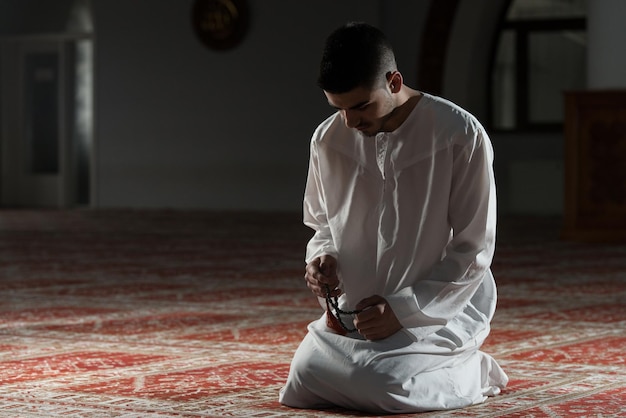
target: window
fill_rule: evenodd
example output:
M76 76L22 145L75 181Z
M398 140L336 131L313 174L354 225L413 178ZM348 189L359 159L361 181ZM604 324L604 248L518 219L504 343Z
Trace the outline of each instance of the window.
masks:
M583 89L586 84L586 0L513 0L510 5L505 20L502 25L495 53L491 75L490 119L493 129L502 130L538 130L561 129L563 120L563 91Z

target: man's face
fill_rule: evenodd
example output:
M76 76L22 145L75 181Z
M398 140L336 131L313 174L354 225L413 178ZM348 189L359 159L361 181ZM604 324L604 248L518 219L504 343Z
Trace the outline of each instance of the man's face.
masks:
M324 91L330 105L340 111L343 119L347 127L355 129L359 131L366 136L374 136L378 133L385 130L385 123L395 107L393 96L387 86L383 86L372 90L362 87L358 87L346 93L335 94Z

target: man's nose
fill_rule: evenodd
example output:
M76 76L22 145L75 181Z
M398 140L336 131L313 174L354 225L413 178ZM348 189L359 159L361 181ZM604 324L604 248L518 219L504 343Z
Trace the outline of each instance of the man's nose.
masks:
M359 123L359 119L355 112L350 110L343 110L343 115L345 123L348 128L355 128Z

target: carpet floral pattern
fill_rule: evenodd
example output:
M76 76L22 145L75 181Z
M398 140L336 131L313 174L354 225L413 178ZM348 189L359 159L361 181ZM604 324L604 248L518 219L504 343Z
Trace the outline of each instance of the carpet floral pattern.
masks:
M319 306L304 285L302 256L309 233L296 214L217 213L198 211L170 211L92 210L52 211L2 210L0 216L0 417L309 417L369 416L339 409L326 411L293 410L277 404L278 391L287 377L290 360L309 323L321 314ZM483 348L497 359L512 379L508 388L499 396L465 410L417 414L426 417L626 417L626 245L590 244L564 242L539 224L521 222L507 230L499 242L493 268L500 295L492 333Z

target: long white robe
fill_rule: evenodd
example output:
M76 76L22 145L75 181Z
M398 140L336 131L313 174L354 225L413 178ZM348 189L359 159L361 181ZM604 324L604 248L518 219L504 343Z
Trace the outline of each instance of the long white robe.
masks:
M374 295L386 297L404 329L381 341L366 341L356 333L340 336L325 326L325 315L309 325L307 334L294 356L287 382L280 394L280 403L298 408L319 408L337 406L372 412L401 413L458 408L481 402L500 391L509 380L494 359L479 350L490 329L489 324L495 311L496 289L490 266L495 247L496 202L492 147L484 128L472 115L448 101L425 93L402 126L394 131L367 138L346 126L338 112L317 127L311 142L309 171L304 200L304 223L316 232L307 247L306 262L326 253L337 257L342 290L340 304L344 310L351 310L362 299Z

